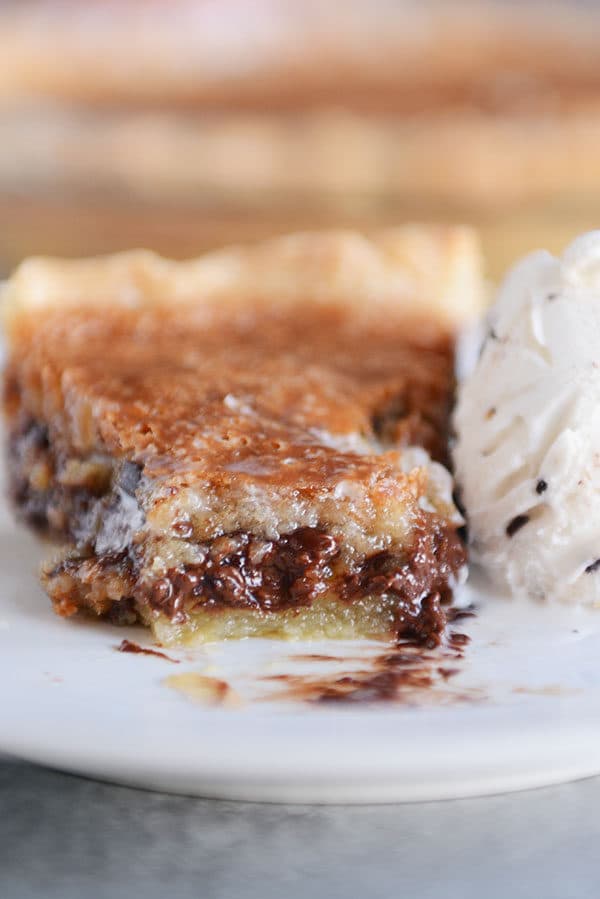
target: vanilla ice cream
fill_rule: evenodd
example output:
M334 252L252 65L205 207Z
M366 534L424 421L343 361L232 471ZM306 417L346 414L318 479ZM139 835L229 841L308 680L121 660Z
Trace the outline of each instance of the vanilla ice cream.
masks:
M457 437L454 453L457 481L467 515L473 559L483 565L496 582L515 593L541 598L600 604L600 230L578 238L559 259L541 250L526 257L508 276L490 313L489 326L479 361L460 387L455 422Z

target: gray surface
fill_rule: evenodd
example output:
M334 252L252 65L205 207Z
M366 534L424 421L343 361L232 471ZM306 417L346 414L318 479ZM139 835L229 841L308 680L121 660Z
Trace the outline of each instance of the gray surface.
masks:
M600 778L549 789L483 799L414 805L351 807L312 807L263 805L191 799L142 792L81 779L24 764L0 761L0 898L7 899L43 898L70 899L197 897L204 899L298 899L351 899L355 897L407 899L583 899L600 897Z

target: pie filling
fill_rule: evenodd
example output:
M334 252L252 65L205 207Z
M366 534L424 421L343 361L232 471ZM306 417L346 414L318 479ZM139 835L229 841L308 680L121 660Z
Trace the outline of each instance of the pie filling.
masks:
M314 629L331 636L385 636L390 634L436 643L446 625L444 608L451 600L452 589L464 570L466 553L456 527L434 511L421 510L408 545L393 545L372 553L355 553L350 559L337 538L320 526L303 526L272 540L241 530L198 542L192 530L180 534L186 543L193 543L195 563L178 563L155 576L146 563L139 535L144 525L144 512L135 494L145 477L141 465L100 455L57 460L43 423L27 417L8 442L12 497L27 524L70 547L61 560L45 565L42 580L58 613L66 617L82 609L119 624L150 623L166 642L180 642L202 630L205 639L228 635L233 620L237 635L248 633L309 636ZM228 612L230 623L214 622L220 613Z

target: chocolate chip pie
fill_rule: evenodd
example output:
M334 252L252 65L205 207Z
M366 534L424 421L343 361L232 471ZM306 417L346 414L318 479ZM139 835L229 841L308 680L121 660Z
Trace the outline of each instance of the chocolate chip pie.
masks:
M482 296L477 243L469 229L407 226L366 237L347 232L301 233L248 248L227 250L186 262L171 262L144 250L83 261L33 259L23 263L4 288L3 311L9 346L4 399L12 496L23 519L64 546L43 569L42 580L57 613L66 617L80 611L121 623L142 622L163 644L254 635L298 638L409 635L435 641L444 625L444 608L464 570L465 557L446 459L448 415L453 389L454 342L457 329L479 311Z

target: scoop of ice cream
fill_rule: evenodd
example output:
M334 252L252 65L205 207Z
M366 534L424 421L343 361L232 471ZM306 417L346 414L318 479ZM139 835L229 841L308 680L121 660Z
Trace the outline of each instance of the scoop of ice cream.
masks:
M600 230L580 237L558 259L543 251L528 256L509 274L490 313L489 326L478 363L460 386L455 421L457 437L454 453L457 481L467 515L473 558L482 564L497 582L515 594L585 603L600 603Z

